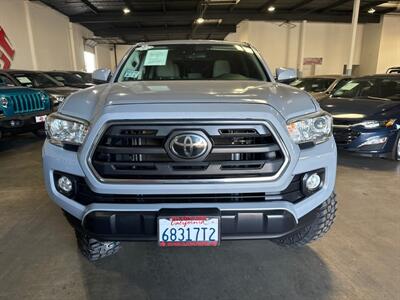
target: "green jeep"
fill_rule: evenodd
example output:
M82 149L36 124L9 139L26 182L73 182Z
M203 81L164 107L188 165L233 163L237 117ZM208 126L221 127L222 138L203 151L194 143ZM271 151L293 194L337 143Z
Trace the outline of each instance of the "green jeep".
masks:
M23 87L17 87L1 86L0 84L0 139L6 134L13 134L27 132L32 132L41 137L45 135L44 126L44 122L48 114L51 113L51 101L49 96L46 92Z

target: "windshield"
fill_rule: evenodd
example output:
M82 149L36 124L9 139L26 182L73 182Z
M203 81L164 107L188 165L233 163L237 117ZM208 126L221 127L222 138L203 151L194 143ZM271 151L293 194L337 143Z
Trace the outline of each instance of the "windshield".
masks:
M291 83L290 85L305 91L310 92L322 92L326 91L329 87L335 80L336 79L326 78L301 78L303 79L298 79Z
M117 82L148 80L250 80L267 81L267 76L258 58L250 47L238 45L222 45L200 44L193 45L180 44L176 45L168 45L146 46L137 47L129 56L118 75Z
M21 85L27 87L42 88L59 87L64 85L60 83L48 76L44 74L40 73L21 73L15 74L11 74Z
M400 100L400 77L396 78L363 78L352 80L339 89L333 93L332 97L356 98L381 99Z
M49 75L58 81L63 83L64 84L84 84L84 82L82 79L75 75L67 73L49 73Z

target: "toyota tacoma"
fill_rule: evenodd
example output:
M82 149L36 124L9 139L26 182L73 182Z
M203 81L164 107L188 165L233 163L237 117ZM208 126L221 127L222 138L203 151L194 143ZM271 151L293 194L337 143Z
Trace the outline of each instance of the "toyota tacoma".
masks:
M302 246L324 235L332 225L336 213L335 184L337 155L335 142L332 136L332 119L308 93L277 82L257 51L248 44L217 41L162 41L136 44L126 55L114 74L105 69L94 71L93 79L104 84L80 91L68 97L56 113L49 116L46 121L47 139L43 148L43 160L45 184L50 197L59 205L75 230L79 249L91 261L118 252L121 241L156 241L160 247L217 246L224 240L257 239L270 239L282 246ZM289 75L282 71L277 80L283 80Z

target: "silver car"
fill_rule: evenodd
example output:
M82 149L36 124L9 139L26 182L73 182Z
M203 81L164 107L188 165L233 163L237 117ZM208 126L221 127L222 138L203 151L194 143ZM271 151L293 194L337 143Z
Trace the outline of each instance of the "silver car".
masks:
M256 239L270 239L281 246L297 246L304 245L324 235L332 225L336 210L335 185L337 152L332 133L332 119L307 92L276 82L259 54L248 44L213 41L165 41L137 44L127 54L111 78L109 70L99 70L92 74L97 83L103 80L103 84L77 92L67 98L58 112L49 116L46 121L47 139L43 147L43 163L45 183L49 195L63 211L75 230L80 250L91 261L115 253L120 247L120 241L154 240L161 247L202 246L217 246L225 240Z

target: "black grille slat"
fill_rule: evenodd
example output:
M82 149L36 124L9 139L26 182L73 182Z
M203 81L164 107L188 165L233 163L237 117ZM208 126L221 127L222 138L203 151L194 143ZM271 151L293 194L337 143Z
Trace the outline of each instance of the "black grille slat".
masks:
M349 144L355 139L359 136L359 133L352 130L351 127L334 127L333 129L333 133L336 143L340 145L347 145Z
M270 193L224 193L220 194L216 193L210 194L163 194L159 195L155 194L146 195L136 194L98 194L92 191L86 183L84 178L80 177L77 177L77 192L74 196L75 200L84 205L87 205L93 203L118 203L122 204L145 203L205 203L238 202L253 202L276 201L287 201L293 203L297 203L302 200L304 196L301 191L300 178L299 176L295 176L292 181L286 189L280 192Z
M91 162L94 169L101 178L108 179L210 179L244 177L271 176L277 173L284 163L284 155L282 150L274 137L267 127L262 124L198 124L182 124L164 123L147 125L130 123L117 123L108 127L103 134L98 143L93 154ZM165 143L175 131L184 132L200 131L207 135L212 144L212 148L209 154L200 161L193 160L177 161L169 155Z

